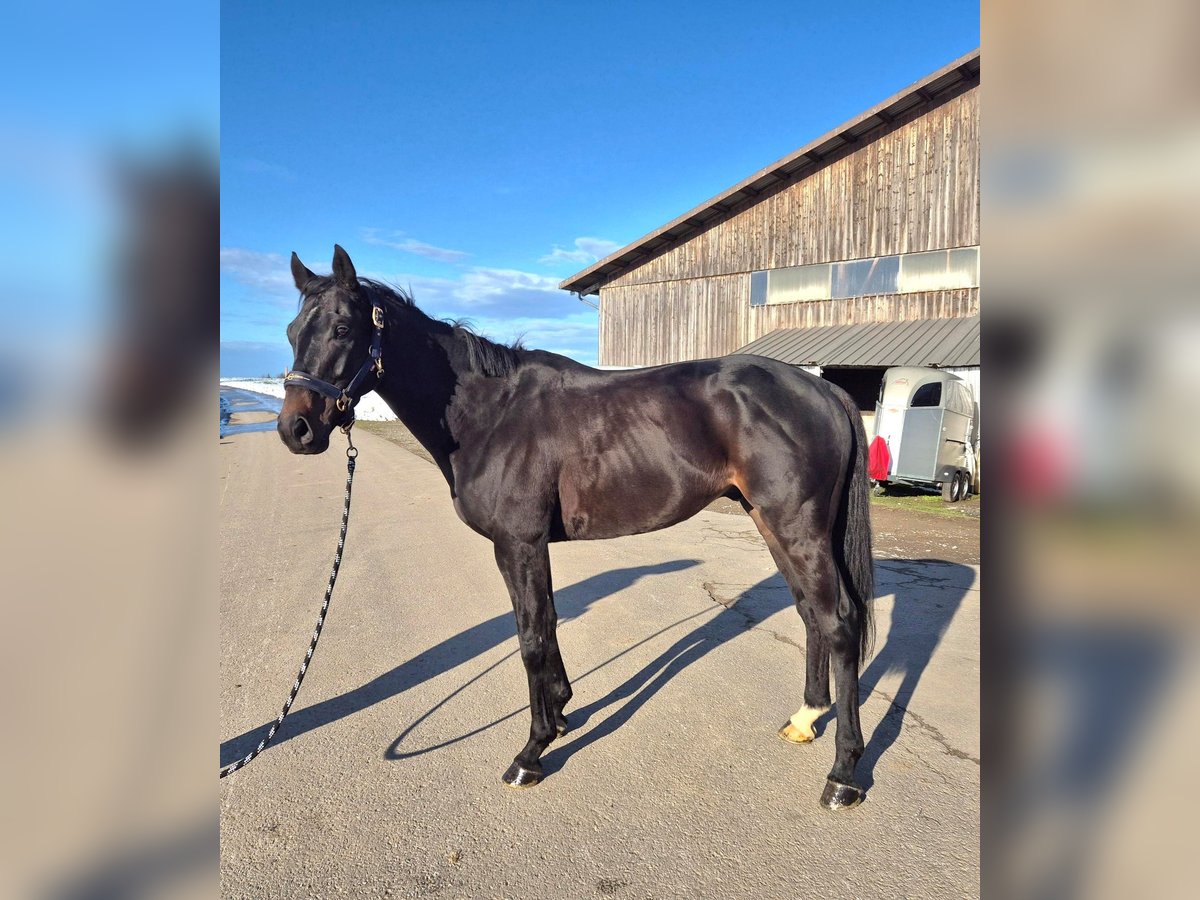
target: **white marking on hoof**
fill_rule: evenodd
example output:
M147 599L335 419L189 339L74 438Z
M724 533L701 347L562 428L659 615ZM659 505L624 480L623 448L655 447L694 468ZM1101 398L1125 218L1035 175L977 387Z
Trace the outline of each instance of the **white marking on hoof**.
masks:
M810 707L806 705L790 717L789 722L793 729L806 740L810 741L815 738L814 722L829 710L830 706L820 707Z

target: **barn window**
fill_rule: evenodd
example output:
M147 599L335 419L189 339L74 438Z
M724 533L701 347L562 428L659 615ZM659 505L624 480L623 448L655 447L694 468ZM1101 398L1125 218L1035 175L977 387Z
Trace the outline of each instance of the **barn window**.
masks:
M774 269L751 273L750 302L751 307L818 300L841 299L876 295L974 288L979 287L979 247L949 249Z
M905 254L900 260L898 291L902 293L977 287L979 283L978 270L978 247Z
M767 303L771 304L828 299L831 295L831 264L818 264L814 265L769 270L768 276Z
M753 307L765 305L767 301L768 283L768 273L764 271L751 272L750 293L750 305Z
M832 298L838 299L879 294L896 293L900 262L898 256L890 256L839 263L833 267Z

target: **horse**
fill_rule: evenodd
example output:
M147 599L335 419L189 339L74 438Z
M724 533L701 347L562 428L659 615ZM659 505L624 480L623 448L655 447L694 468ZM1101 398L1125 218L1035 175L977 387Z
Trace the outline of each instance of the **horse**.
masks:
M859 717L858 673L871 648L873 583L866 437L860 413L846 392L793 366L763 357L739 355L622 371L600 371L553 353L493 343L459 324L433 319L417 308L409 294L376 280L359 277L346 250L335 244L330 276L317 276L292 253L291 272L300 296L299 312L286 330L295 355L276 429L293 454L319 454L328 448L333 429L352 426L355 403L373 388L430 454L447 482L455 510L463 523L490 541L512 603L530 695L530 738L501 777L510 787L531 787L543 780L542 753L568 729L565 708L573 695L557 639L549 544L647 533L686 520L722 496L738 501L751 516L793 595L807 634L806 677L802 707L778 730L792 744L814 740L816 720L831 709L830 667L836 684L836 753L819 803L831 810L855 807L865 796L854 775L864 747Z

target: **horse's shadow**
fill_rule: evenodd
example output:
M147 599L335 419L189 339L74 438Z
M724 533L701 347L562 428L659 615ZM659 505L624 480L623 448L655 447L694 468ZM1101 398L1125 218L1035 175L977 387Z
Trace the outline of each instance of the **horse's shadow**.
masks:
M902 733L905 709L974 578L973 570L953 563L923 560L889 560L885 564L901 580L896 586L892 623L886 641L859 679L862 697L874 690L885 673L900 672L903 678L890 708L871 736L858 771L865 787L872 786L874 765ZM583 707L568 711L569 732L563 745L552 748L541 760L547 777L562 769L573 756L611 734L627 722L675 676L713 650L794 603L786 584L778 573L732 596L715 615L696 626L615 688ZM384 754L388 759L405 759L430 753L467 739L529 710L527 706L465 733L428 746L402 751L400 747L417 727L471 683L491 671L490 667L437 703L405 728ZM665 633L697 617L710 615L707 609L669 625L641 639L614 656L571 678L573 685L585 684L589 676ZM615 710L591 729L571 738L594 717L615 706ZM820 735L836 713L836 707L816 724ZM803 672L803 660L797 659L797 670Z
M876 564L877 594L882 569L890 574L882 589L895 588L890 628L886 639L860 676L860 696L864 698L877 689L882 677L897 672L902 677L890 705L868 741L857 771L864 789L872 787L874 769L879 760L898 739L904 728L907 708L924 673L975 579L974 570L967 566L940 560L887 560ZM822 719L828 722L830 713Z
M611 706L628 700L596 727L553 750L542 757L544 772L549 775L561 768L569 757L613 732L628 720L665 685L675 676L708 653L793 602L783 579L776 575L744 591L713 616L711 608L705 608L642 637L611 657L583 672L571 674L572 686L578 686L594 673L630 654L664 634L701 617L711 617L675 641L672 645L603 697L581 708L567 711L569 730L575 733L594 716ZM445 697L406 727L386 751L385 758L398 760L419 756L442 749L493 728L505 721L528 711L528 706L517 709L470 731L431 745L403 751L401 746L417 727L469 685L490 671L493 666ZM570 615L570 601L564 604L556 592L556 607Z
M870 737L858 770L864 788L872 787L875 764L902 734L906 707L975 577L971 568L938 560L887 560L882 564L892 575L882 587L894 587L895 595L891 626L885 641L860 677L860 696L867 697L887 674L899 672L902 678L887 712ZM550 750L542 760L547 777L562 769L571 757L616 731L627 722L674 677L718 647L794 603L785 581L777 574L730 596L714 614L687 632L623 682L581 708L568 711L569 732L565 743ZM384 752L387 759L401 760L434 752L488 730L529 710L525 706L469 731L428 746L401 750L402 745L425 720L516 653L513 614L505 612L449 638L352 691L292 712L274 740L281 743L397 695L426 680L449 671L507 642L513 645L512 652L487 667L413 720ZM679 571L698 565L698 560L678 560L655 565L618 569L602 573L555 592L556 605L564 622L582 615L596 603L647 576ZM641 638L614 656L571 678L578 698L586 689L586 678L656 638L710 612L706 608ZM225 765L249 753L269 728L269 722L221 744L221 764ZM835 717L836 707L815 723L819 737ZM613 707L617 707L591 729L580 734L581 726ZM797 659L797 672L803 672L803 659Z
M516 629L513 614L509 611L493 617L427 649L396 667L359 687L338 696L292 711L272 742L276 745L400 694L414 686L451 670L507 642L515 642ZM556 602L563 616L579 616L595 603L633 584L643 577L679 571L697 565L698 560L677 560L654 565L616 569L586 579L556 592ZM270 722L221 743L220 753L221 765L227 765L249 753L269 730Z

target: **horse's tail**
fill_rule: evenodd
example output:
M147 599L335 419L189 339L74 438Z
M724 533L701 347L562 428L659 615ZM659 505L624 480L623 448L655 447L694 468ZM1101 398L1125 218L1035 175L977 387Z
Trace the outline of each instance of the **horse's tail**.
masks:
M868 473L868 443L862 417L854 402L845 392L838 390L836 394L848 414L853 431L853 444L849 474L845 483L845 494L836 527L835 548L839 553L843 576L851 601L856 607L860 624L860 666L865 663L872 649L874 638L873 603L874 593L874 582L870 512L870 483Z

